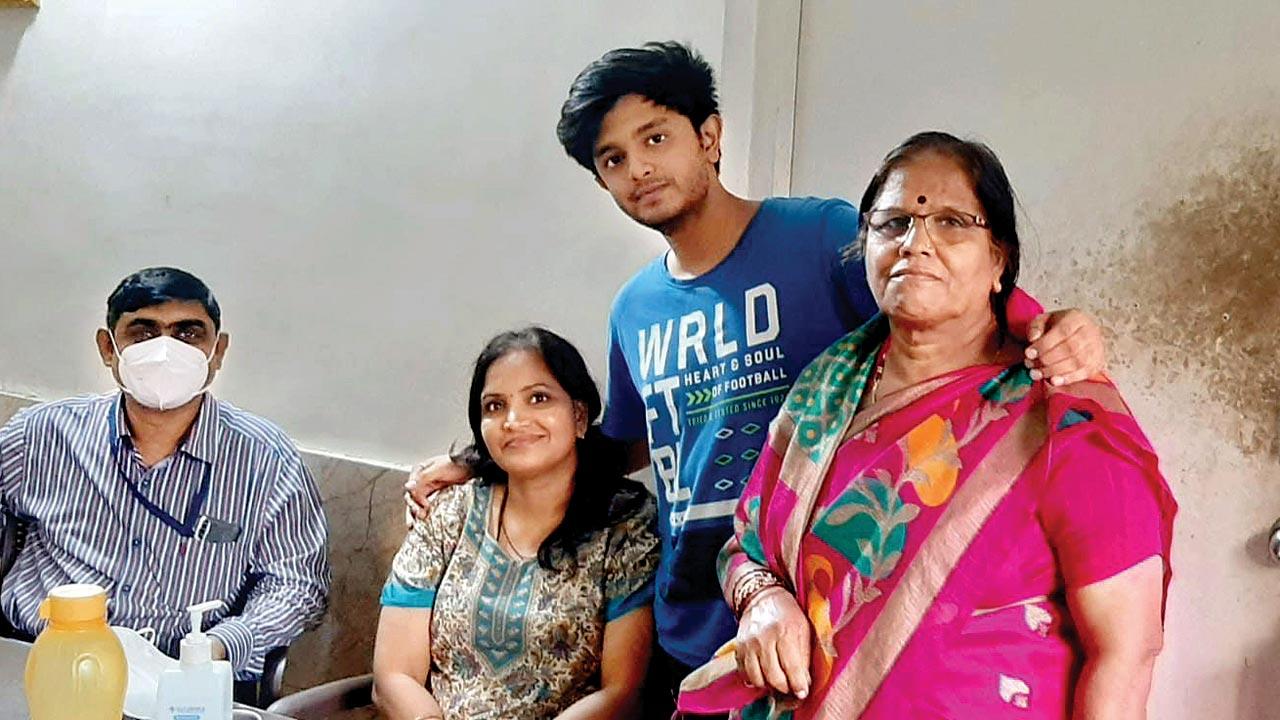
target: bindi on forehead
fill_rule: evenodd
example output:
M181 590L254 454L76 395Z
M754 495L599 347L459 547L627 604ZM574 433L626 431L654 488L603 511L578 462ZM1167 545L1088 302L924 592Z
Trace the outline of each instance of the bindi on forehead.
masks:
M924 195L919 195L917 198L917 203L920 205L925 205L927 202L927 197Z

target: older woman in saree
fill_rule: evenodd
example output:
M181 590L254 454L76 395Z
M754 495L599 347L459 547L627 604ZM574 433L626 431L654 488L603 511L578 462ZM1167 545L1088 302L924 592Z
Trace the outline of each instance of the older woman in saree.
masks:
M999 160L986 146L941 133L921 133L889 153L862 198L859 246L882 314L830 347L803 372L779 414L736 513L736 534L721 555L720 573L726 597L741 620L737 639L684 682L680 710L692 714L736 711L744 718L837 718L939 720L1014 718L1095 720L1144 718L1154 659L1160 651L1174 501L1159 472L1154 452L1113 385L1103 377L1064 386L1035 383L1022 363L1023 346L1011 333L1036 313L1035 301L1015 290L1019 259L1013 192Z

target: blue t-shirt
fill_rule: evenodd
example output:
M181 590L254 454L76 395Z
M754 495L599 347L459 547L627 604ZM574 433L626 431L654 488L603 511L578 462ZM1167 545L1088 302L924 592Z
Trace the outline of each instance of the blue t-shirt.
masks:
M603 429L609 436L630 442L647 437L655 476L662 552L656 579L655 617L660 645L676 659L688 665L701 665L736 632L736 621L724 599L714 570L718 553L732 533L733 513L771 423L796 376L815 356L876 312L861 260L842 258L858 232L858 211L844 200L773 198L764 201L732 252L712 270L692 280L673 279L660 256L635 275L618 293L611 308L607 400Z

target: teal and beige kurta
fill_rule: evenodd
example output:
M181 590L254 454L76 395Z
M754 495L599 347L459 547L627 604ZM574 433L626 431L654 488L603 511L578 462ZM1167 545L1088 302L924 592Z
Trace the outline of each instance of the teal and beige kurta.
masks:
M653 602L653 574L658 564L659 542L654 530L655 503L649 498L639 512L607 531L600 531L578 547L577 567L547 571L535 559L513 558L487 530L495 488L472 482L440 492L428 518L415 523L395 558L381 598L383 606L431 609L431 668L427 685L449 718L549 718L598 689L605 624Z

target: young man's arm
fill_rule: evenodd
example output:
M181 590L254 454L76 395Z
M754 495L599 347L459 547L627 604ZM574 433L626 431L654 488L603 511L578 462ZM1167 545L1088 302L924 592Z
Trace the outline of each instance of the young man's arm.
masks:
M1056 387L1085 380L1106 371L1106 348L1102 330L1094 318L1079 309L1054 310L1037 316L1030 325L1027 338L1030 342L1026 355L1033 379L1046 379Z
M1028 340L1025 363L1031 370L1032 379L1043 379L1056 386L1082 381L1105 371L1104 342L1101 329L1094 320L1082 311L1075 309L1058 310L1046 313L1037 301L1020 288L1015 288L1006 303L1006 315L1011 334Z
M471 474L469 469L454 462L449 454L441 454L432 457L412 468L405 484L406 524L412 526L415 520L425 519L429 513L431 496L443 489L463 483L470 479Z
M649 467L651 462L647 438L648 434L645 402L636 389L620 336L620 331L615 321L611 318L609 332L608 364L606 379L605 405L601 426L604 434L625 444L627 449L627 474L634 473Z
M646 439L632 441L627 444L627 458L626 473L629 474L635 473L650 467L652 463L648 443Z

